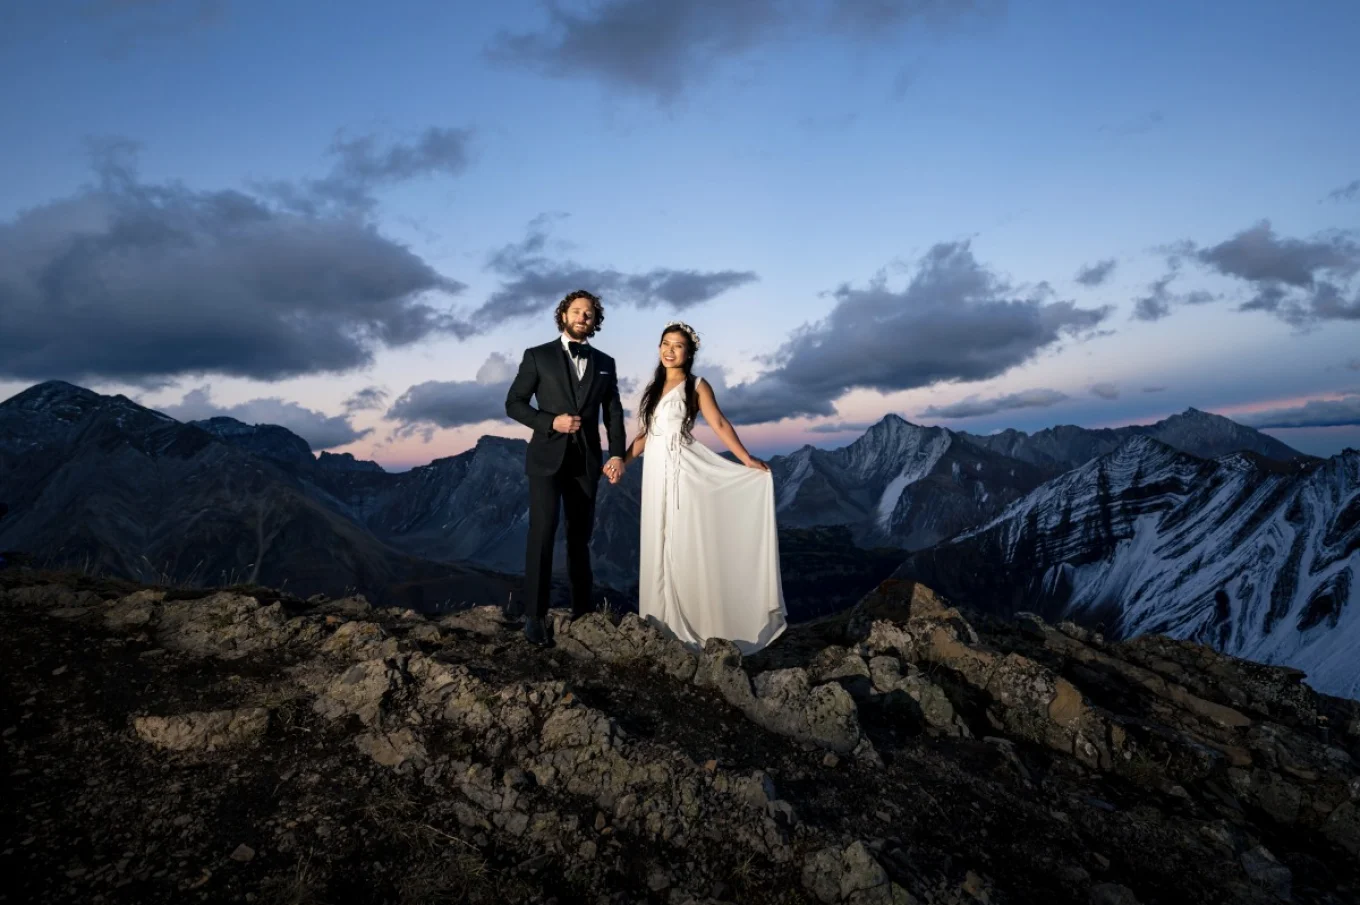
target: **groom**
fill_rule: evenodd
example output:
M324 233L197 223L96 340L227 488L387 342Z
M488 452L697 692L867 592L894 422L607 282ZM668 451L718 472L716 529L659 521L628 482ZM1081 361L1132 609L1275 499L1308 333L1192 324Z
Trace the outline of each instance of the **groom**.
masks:
M534 431L525 457L529 486L529 519L524 596L526 640L538 646L552 645L551 626L547 619L554 542L560 506L566 520L566 540L573 618L592 611L592 576L589 547L594 520L596 494L601 471L615 481L623 472L626 437L614 359L590 346L589 340L601 327L605 311L598 297L582 289L569 293L556 307L555 322L561 334L557 340L527 349L506 397L506 414ZM599 429L601 405L608 436L610 459L603 467ZM537 408L529 401L536 396Z

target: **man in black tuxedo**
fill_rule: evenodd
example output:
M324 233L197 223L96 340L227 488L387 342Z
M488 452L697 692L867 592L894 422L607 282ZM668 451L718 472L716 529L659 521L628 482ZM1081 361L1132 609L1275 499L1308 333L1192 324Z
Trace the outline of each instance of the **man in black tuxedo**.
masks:
M534 431L525 457L529 486L529 520L524 597L526 639L539 646L551 645L551 627L547 619L554 542L560 505L566 521L566 540L573 618L593 611L589 544L593 528L596 495L601 471L613 480L623 473L626 436L614 359L591 346L587 340L599 330L605 314L599 299L583 289L568 294L557 307L554 318L561 334L557 340L527 349L506 398L506 414ZM599 427L602 406L611 458L603 466ZM537 408L529 401L536 396Z

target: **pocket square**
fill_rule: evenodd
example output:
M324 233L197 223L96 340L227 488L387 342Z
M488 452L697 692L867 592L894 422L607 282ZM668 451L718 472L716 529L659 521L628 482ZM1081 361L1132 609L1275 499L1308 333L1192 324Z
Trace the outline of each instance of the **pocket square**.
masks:
M609 375L613 372L601 370L597 373L602 376L607 375Z

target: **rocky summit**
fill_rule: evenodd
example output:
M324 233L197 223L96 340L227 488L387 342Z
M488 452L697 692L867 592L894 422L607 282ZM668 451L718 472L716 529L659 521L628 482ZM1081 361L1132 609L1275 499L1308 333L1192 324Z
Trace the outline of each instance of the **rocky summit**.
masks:
M3 751L0 838L1 902L111 902L870 903L1354 903L1360 888L1360 703L1315 694L1295 670L1257 665L1157 635L1116 644L1071 624L1048 625L1036 617L971 616L914 582L888 581L846 612L794 627L769 650L745 659L727 642L692 652L631 614L555 618L555 648L531 648L494 607L466 610L432 620L408 610L375 609L361 598L301 598L259 587L191 591L16 569L0 572L0 745Z

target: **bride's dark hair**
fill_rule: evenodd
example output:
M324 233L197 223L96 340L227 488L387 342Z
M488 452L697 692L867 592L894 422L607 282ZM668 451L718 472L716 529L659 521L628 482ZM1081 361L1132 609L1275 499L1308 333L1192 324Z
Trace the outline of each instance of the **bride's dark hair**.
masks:
M666 335L676 334L684 338L687 348L683 371L685 375L685 416L681 433L686 440L692 440L692 429L699 411L699 402L695 377L692 370L698 347L696 336L690 328L683 324L667 325L658 343L664 342ZM639 406L640 425L638 437L648 433L666 381L666 366L659 362L652 379L643 392Z

